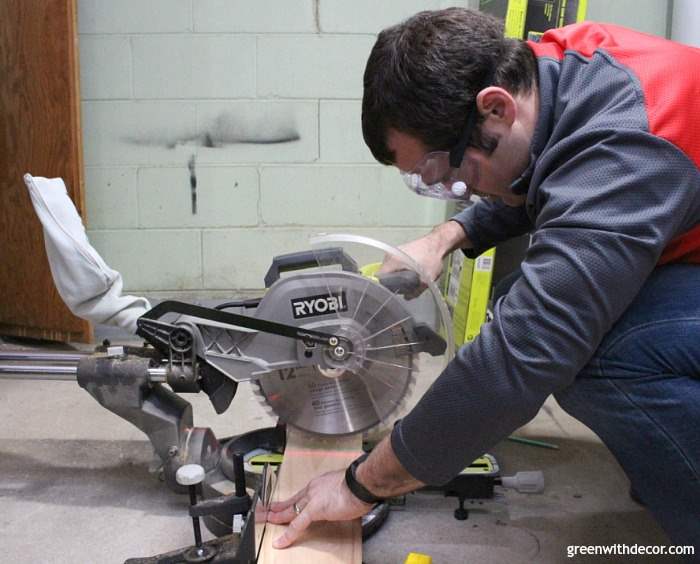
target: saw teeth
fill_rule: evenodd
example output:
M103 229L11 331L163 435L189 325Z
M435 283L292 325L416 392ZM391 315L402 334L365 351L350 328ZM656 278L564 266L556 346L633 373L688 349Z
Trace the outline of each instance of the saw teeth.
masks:
M273 416L278 417L278 415L269 404L262 390L259 380L251 380L251 386L253 395L259 403L263 408L266 413Z

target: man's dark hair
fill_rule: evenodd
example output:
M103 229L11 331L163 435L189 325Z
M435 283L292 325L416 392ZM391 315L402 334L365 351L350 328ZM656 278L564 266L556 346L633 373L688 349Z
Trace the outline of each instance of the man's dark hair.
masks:
M364 74L364 91L362 107L362 125L364 139L376 159L383 164L393 164L395 156L387 145L387 130L395 129L418 138L431 150L449 150L457 143L469 109L479 91L489 85L501 86L513 94L530 92L536 80L536 59L524 41L503 38L503 22L486 14L459 8L450 8L438 11L423 11L401 23L381 31L369 57ZM492 152L498 141L481 135L482 116L478 116L477 126L469 144Z

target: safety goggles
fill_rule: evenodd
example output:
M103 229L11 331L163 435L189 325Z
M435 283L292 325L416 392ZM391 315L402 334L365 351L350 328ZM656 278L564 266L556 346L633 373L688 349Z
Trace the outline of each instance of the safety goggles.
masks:
M466 183L461 179L460 168L454 168L450 166L449 151L436 151L427 154L410 172L401 171L401 175L408 188L419 195L442 199L449 199L468 200L471 195Z
M468 164L463 162L466 149L469 145L475 127L478 113L476 97L470 106L457 144L449 151L434 151L426 154L416 166L410 171L401 171L402 178L409 189L419 195L441 199L458 200L469 200L473 192L465 182L466 176L466 170L462 170ZM477 93L491 83L493 78L493 73L490 73Z

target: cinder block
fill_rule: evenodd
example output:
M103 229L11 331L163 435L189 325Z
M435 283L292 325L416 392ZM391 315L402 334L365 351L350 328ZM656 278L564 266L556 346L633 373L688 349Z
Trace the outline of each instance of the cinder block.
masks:
M285 32L316 32L314 8L314 0L286 0L282 3L278 0L258 0L254 2L247 0L193 0L194 30L198 32L262 32L266 33Z
M251 167L200 167L195 160L190 167L158 168L140 168L138 174L139 224L143 228L212 227L225 227L252 226L258 224L258 174L256 169ZM196 213L193 213L192 188L192 179L193 175L195 180L196 206Z
M320 30L325 33L377 33L384 28L398 23L420 11L440 9L455 6L470 7L471 2L467 0L401 0L401 2L377 2L373 0L357 0L350 2L343 0L319 0Z
M310 249L309 238L325 230L308 228L282 229L259 228L255 229L232 229L203 231L203 252L204 278L203 287L208 290L221 290L230 289L232 293L243 290L261 290L264 286L264 277L275 255ZM344 233L366 236L396 246L407 242L426 234L427 228L369 229L350 228L330 231L330 233ZM359 252L356 257L359 263L381 261L384 253L373 248L365 249L356 247L352 250ZM246 250L254 247L255 254Z
M370 36L273 36L258 38L258 95L298 98L360 98L362 94L362 77L366 60L374 41Z
M81 96L83 100L130 98L132 93L131 86L131 54L129 38L121 36L84 36L79 40L80 60L80 80Z
M217 102L153 101L125 102L83 102L83 136L86 165L123 164L166 165L186 165L193 154L199 163L312 162L318 159L318 102L234 101Z
M377 211L374 206L375 198L374 193L378 189L379 171L377 167L317 166L278 167L266 167L261 170L261 210L263 222L268 225L307 225L328 226L377 225Z
M395 169L378 166L322 166L266 167L261 170L261 210L263 222L268 225L306 225L339 227L346 226L432 226L445 218L445 205L442 201L420 197L410 192L404 185Z
M197 152L197 161L204 163L285 162L312 162L318 160L318 101L294 101L234 100L217 102L198 102L197 107L197 120L200 146Z
M361 101L320 100L320 162L349 163L373 163L375 160L366 145L362 136L361 113Z
M134 58L134 95L138 98L207 98L250 97L255 96L255 38L251 36L205 36L179 35L178 36L136 37L132 39Z
M349 232L371 238L385 243L397 247L427 234L431 230L424 227L408 227L406 228L380 228L356 230L350 230Z
M282 229L257 228L249 229L203 230L203 287L207 289L259 289L264 287L264 277L274 256L308 248L307 240L311 231L300 229Z
M80 34L107 33L154 33L190 31L192 27L191 16L191 0L118 0L78 0L78 26Z
M135 228L138 224L137 197L137 179L136 168L123 168L119 167L99 168L87 167L85 171L85 194L87 209L87 226L91 229L108 229Z
M443 222L447 216L447 206L444 200L420 196L409 190L401 178L398 169L392 166L381 166L379 170L379 185L381 189L376 192L375 205L378 211L378 219L377 224L381 226L402 226L431 227Z
M118 231L90 231L88 235L93 245L111 267L122 273L126 291L141 292L152 290L180 290L201 288L201 232L197 230L122 230Z
M83 102L82 110L83 146L86 166L117 164L186 164L196 147L186 146L192 140L197 138L195 126L195 108L194 103L167 101L131 102Z

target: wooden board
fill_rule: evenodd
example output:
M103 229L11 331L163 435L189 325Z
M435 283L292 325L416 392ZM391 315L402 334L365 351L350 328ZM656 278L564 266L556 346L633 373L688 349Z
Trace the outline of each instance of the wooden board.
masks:
M78 57L75 0L5 0L0 3L0 199L0 263L0 334L68 341L90 341L90 323L73 316L63 303L55 288L45 252L41 226L35 214L22 179L24 173L29 172L36 176L63 177L78 210L84 218L83 185L78 76Z
M314 522L294 546L281 550L272 549L272 542L284 532L286 526L267 523L258 564L362 564L361 520L343 522ZM278 482L273 496L273 500L283 500L288 498L306 485L311 478L333 470L344 469L361 454L362 438L361 434L355 436L327 439L309 435L288 427L286 445L283 463L279 471Z

